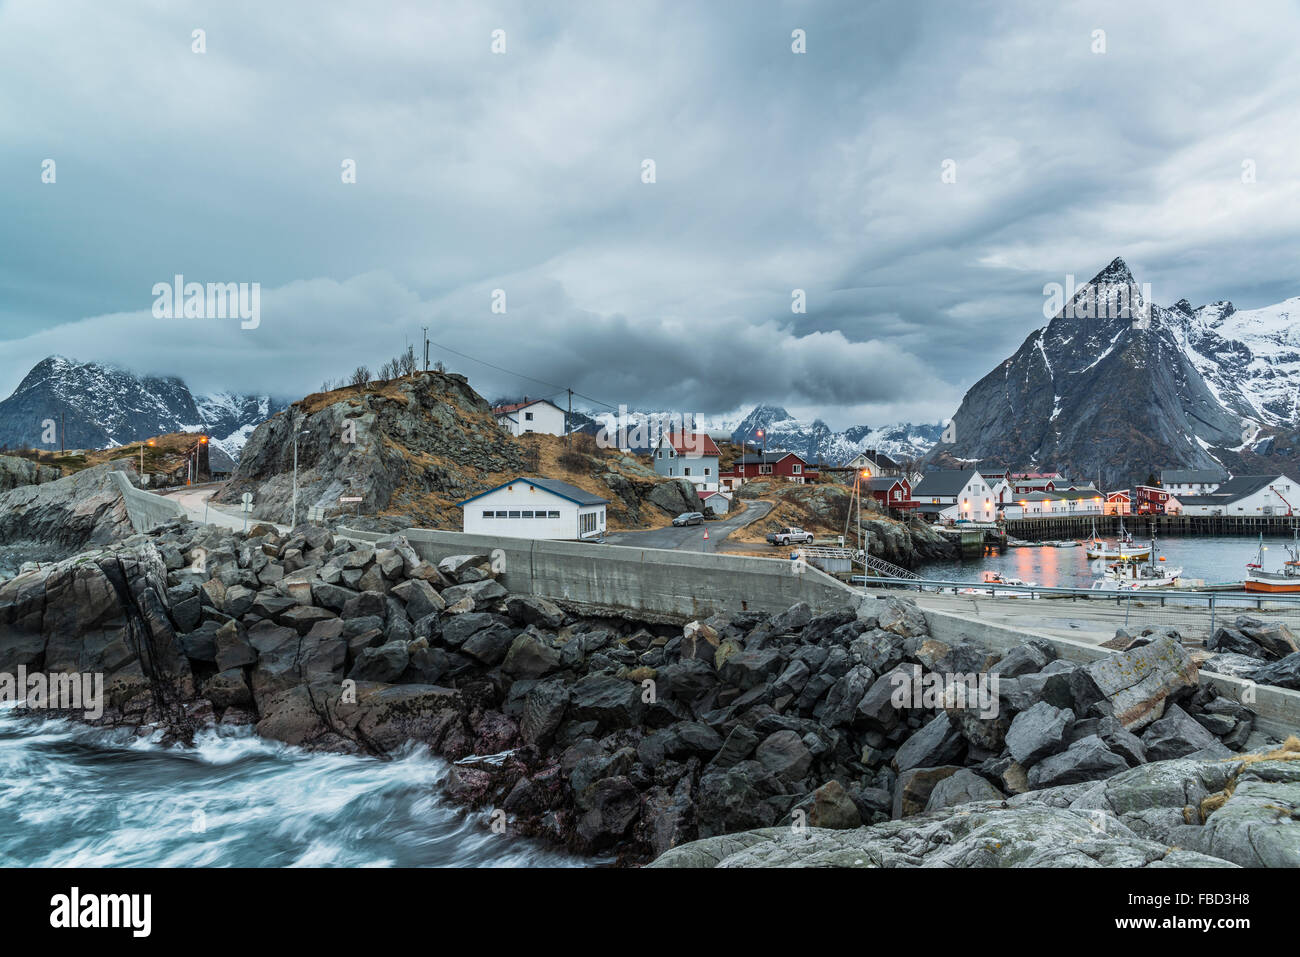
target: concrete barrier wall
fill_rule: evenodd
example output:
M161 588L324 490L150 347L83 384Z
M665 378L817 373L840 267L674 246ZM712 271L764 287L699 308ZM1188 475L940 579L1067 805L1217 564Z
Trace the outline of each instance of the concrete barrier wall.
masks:
M1110 650L1075 640L1043 634L1019 628L1013 629L940 611L923 610L931 635L944 642L969 641L994 651L1009 650L1031 638L1037 638L1050 643L1063 659L1085 664L1112 654ZM1200 671L1200 682L1213 686L1221 695L1243 703L1257 714L1257 728L1271 735L1282 737L1300 732L1300 692L1255 683L1239 678Z
M124 472L118 470L110 473L122 496L133 528L137 533L143 533L171 521L186 517L186 512L180 504L169 499L144 491L135 487Z
M534 540L410 528L404 534L422 558L434 562L452 554L496 554L504 564L503 582L510 591L605 608L647 612L662 618L686 620L722 612L756 611L779 612L802 600L817 610L855 604L858 593L817 569L809 566L795 575L791 561L785 560L562 541Z

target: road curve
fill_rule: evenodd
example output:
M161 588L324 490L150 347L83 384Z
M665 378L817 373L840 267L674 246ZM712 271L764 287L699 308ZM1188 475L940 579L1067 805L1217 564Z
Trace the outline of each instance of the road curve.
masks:
M698 526L672 527L641 531L631 531L607 533L604 539L608 544L665 549L684 549L700 551L711 551L732 532L765 517L772 510L772 503L754 500L749 500L744 511L720 521L711 521ZM708 542L703 541L703 533L706 528L709 534Z

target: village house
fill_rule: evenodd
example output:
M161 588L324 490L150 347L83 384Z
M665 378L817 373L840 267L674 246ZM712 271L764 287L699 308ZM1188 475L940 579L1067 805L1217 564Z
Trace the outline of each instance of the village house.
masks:
M1289 516L1294 514L1293 507L1300 498L1300 484L1286 475L1248 475L1235 477L1217 486L1216 491L1207 495L1181 497L1182 514L1190 516L1225 516L1248 515L1266 516L1270 515Z
M1004 517L1009 519L1097 516L1104 514L1105 498L1099 490L1089 486L1055 491L1039 491L1026 493L1008 502L1004 509Z
M1033 492L1053 491L1065 485L1065 480L1060 472L1033 472L1011 473L1008 480L1012 493L1012 498L1018 498Z
M759 479L780 478L800 484L817 480L819 475L802 457L793 452L771 451L744 454L734 462L732 468L719 474L721 487L732 492L748 481Z
M992 522L996 520L998 507L993 487L977 470L944 470L926 473L919 484L913 488L913 496L918 503L917 510L925 516L946 521Z
M1049 517L1053 516L1053 505L1056 500L1051 492L1028 492L1007 503L1003 509L1003 517L1008 520L1014 520L1034 518Z
M697 492L700 502L700 511L706 513L711 511L718 516L724 515L730 510L731 497L730 493L715 489L710 491L701 490Z
M1194 496L1209 495L1217 490L1229 477L1219 470L1211 469L1166 469L1159 472L1159 486L1182 499L1183 495Z
M1175 515L1180 513L1181 506L1179 500L1169 491L1158 486L1138 485L1135 489L1133 504L1135 514L1164 514Z
M566 412L547 399L528 400L526 396L522 402L492 407L492 411L497 423L512 434L517 436L532 432L560 435L566 434Z
M1131 514L1132 500L1132 494L1126 490L1120 490L1107 493L1103 508L1104 515L1118 515L1122 516Z
M920 504L913 498L910 480L905 478L886 476L874 476L870 478L862 480L862 490L878 503L883 511L894 509L905 511L915 510Z
M713 439L705 432L663 432L652 454L655 471L662 476L688 478L700 492L717 491L719 487L719 450Z
M883 452L873 449L869 449L861 452L845 463L844 467L859 471L864 468L868 469L873 477L905 477L905 470L902 465Z
M579 539L599 537L606 530L606 507L609 501L563 481L521 476L509 482L458 503L463 511L463 531L467 533L534 539Z

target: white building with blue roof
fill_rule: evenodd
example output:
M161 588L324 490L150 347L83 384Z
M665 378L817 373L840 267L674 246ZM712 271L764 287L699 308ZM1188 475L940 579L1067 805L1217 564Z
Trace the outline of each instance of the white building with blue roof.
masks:
M521 476L509 482L458 503L463 512L463 529L466 533L535 539L567 540L597 538L606 530L606 508L608 500L563 481Z

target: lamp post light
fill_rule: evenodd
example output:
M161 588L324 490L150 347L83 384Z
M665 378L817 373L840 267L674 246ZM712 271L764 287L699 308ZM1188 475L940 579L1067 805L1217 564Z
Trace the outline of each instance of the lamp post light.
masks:
M298 484L297 480L298 466L298 437L301 435L308 435L310 430L295 430L294 438L293 465L292 517L291 522L291 528L297 527L297 510Z

